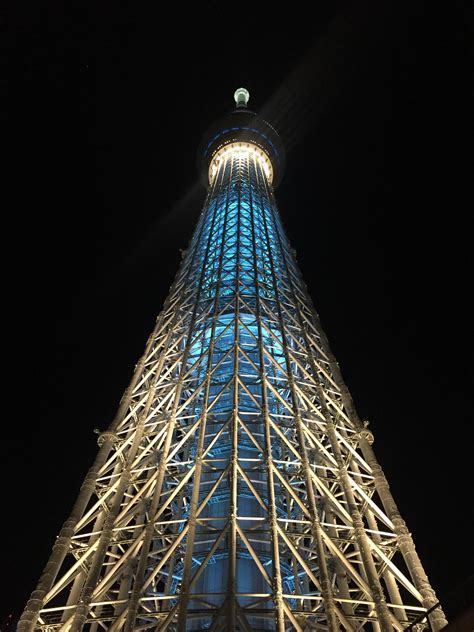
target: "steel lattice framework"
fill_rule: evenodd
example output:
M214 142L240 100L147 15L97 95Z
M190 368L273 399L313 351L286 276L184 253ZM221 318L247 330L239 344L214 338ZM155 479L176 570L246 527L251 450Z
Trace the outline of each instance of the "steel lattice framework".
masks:
M220 139L212 157L208 195L195 232L168 297L111 427L99 435L99 453L86 477L72 511L56 541L51 557L20 621L18 631L141 630L351 630L401 630L437 602L371 445L374 437L358 417L320 324L279 218L272 187L273 165L260 132L258 142ZM429 616L434 631L447 624L440 607Z

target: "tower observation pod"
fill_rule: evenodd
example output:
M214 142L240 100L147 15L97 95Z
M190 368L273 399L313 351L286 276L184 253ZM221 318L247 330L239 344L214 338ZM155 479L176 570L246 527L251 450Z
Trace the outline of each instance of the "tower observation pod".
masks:
M111 425L98 436L99 450L18 625L19 632L186 631L369 631L377 632L402 631L414 622L429 621L432 630L441 630L447 623L372 447L374 436L359 419L308 293L279 217L274 191L283 176L285 159L281 138L270 124L248 109L249 92L242 87L235 91L236 108L208 129L199 148L199 167L208 192L202 212L168 296Z

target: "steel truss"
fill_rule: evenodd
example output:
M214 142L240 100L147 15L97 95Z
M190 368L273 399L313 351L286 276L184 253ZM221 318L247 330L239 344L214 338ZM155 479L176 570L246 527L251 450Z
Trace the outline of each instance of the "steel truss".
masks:
M272 189L255 154L237 146L220 160L196 231L112 426L99 436L100 451L87 475L76 502L55 543L51 557L21 619L18 630L70 631L213 630L351 630L401 630L437 602L371 446L374 436L359 419L321 327L279 219ZM447 624L439 608L429 616L435 631Z

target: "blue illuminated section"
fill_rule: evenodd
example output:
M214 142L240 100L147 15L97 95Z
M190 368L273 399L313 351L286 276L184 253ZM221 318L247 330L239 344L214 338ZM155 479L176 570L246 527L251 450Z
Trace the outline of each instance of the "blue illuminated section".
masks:
M184 400L196 389L203 389L203 396L194 400L188 414L196 419L207 413L205 447L209 448L200 482L199 504L204 500L230 463L232 443L230 419L235 411L260 445L265 446L262 399L260 342L265 349L263 372L283 399L288 398L284 349L275 301L276 289L281 282L282 256L274 221L270 189L262 169L255 160L230 156L219 166L203 216L199 240L194 246L197 252L195 282L200 286L200 315L194 326L187 362L189 373ZM204 561L216 537L228 519L231 509L231 478L226 474L200 514L193 551L193 574ZM272 561L268 514L247 486L238 481L237 516L239 528L251 532L255 527L268 534L258 546L258 557L270 576ZM223 605L230 570L226 537L191 590L192 595L207 594L206 599L215 606ZM264 457L247 432L238 429L238 465L251 480L264 502L268 506L268 483ZM272 592L245 546L238 547L236 565L236 591L239 596L246 593L263 594ZM281 570L285 593L294 590L293 570L282 560ZM175 564L171 591L179 589L184 567L184 557ZM271 395L268 399L268 412L275 415L286 413L280 399ZM204 619L189 620L187 630L205 630L211 625ZM281 493L277 498L276 515L284 518L288 515ZM272 621L254 620L259 630L274 629ZM281 444L276 441L271 453L274 459L280 459ZM238 596L240 606L247 606L255 598ZM194 462L197 447L197 437L187 458ZM257 296L264 311L257 322L256 310ZM203 384L211 371L208 394L204 396ZM190 505L180 517L187 520ZM188 492L190 498L192 489L190 484Z

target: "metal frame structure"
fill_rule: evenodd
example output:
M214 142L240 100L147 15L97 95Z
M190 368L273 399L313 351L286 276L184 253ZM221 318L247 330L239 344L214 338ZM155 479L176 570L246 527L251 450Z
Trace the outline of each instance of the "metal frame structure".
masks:
M20 621L18 632L140 631L235 630L349 630L400 631L438 602L371 446L374 437L358 417L320 324L279 218L269 172L253 143L233 141L213 164L207 198L194 235L113 423L98 439L100 449L71 512L56 541L49 561ZM447 623L440 607L429 614L432 630L439 630Z

